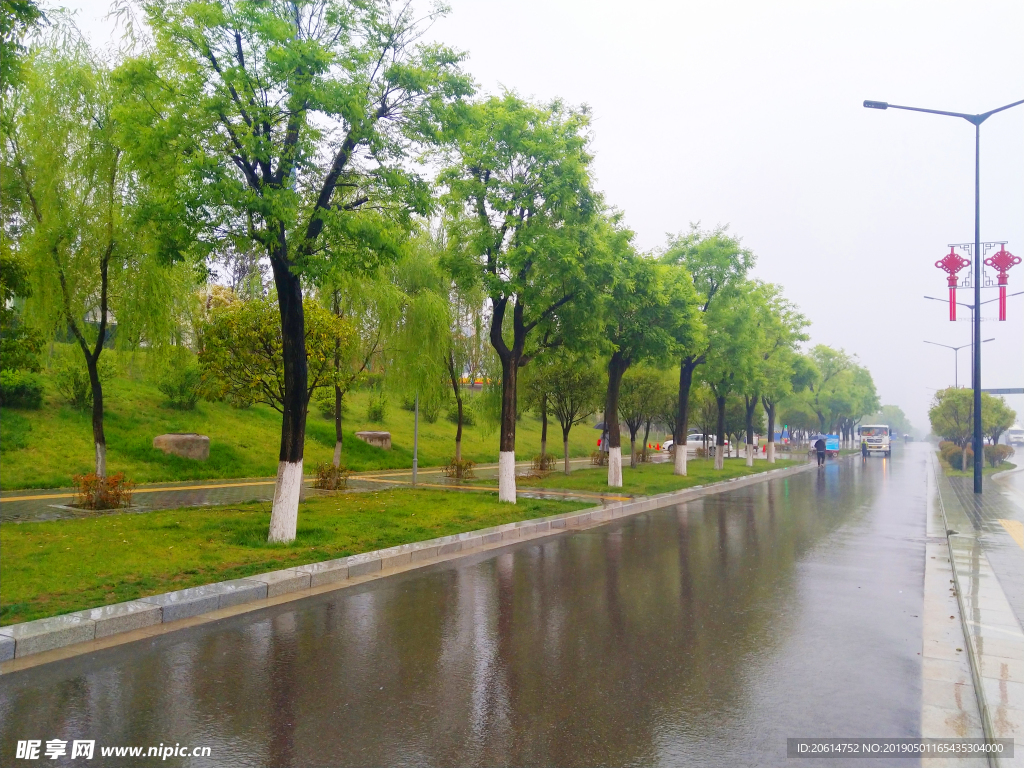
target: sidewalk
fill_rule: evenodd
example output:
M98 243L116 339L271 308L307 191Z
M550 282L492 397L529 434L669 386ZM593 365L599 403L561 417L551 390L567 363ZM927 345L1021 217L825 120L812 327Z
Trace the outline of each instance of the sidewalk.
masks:
M973 494L972 478L945 477L933 455L932 462L940 505L947 530L948 544L954 567L954 583L983 723L987 738L1015 738L1017 753L1014 759L996 759L994 765L1024 765L1024 633L1021 628L1024 615L1024 507L1004 484L1011 473L987 479L985 492L979 496Z

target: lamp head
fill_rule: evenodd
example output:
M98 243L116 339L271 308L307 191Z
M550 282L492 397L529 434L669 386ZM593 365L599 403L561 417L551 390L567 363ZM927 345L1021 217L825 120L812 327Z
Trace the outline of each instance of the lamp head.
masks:
M862 105L866 108L884 110L888 109L889 106L887 102L873 101L869 100L865 100Z

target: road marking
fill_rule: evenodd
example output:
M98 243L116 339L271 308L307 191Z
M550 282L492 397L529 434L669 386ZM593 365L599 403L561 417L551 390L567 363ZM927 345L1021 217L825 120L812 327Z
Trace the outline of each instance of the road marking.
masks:
M999 522L1019 546L1024 550L1024 523L1014 520L999 519Z

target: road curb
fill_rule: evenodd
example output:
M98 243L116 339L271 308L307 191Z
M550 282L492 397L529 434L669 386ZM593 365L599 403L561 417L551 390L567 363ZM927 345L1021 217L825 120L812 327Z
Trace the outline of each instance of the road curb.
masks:
M89 644L98 639L116 640L116 636L147 629L172 631L194 625L194 620L235 606L255 610L288 599L297 599L329 589L340 589L386 571L408 570L477 553L518 541L539 539L586 527L591 527L656 509L801 473L817 466L809 463L655 495L614 502L543 518L530 519L349 556L170 592L47 618L0 627L0 672L16 660L46 652L65 651L55 658L39 659L41 663L74 654L74 646L81 646L80 654L96 650Z

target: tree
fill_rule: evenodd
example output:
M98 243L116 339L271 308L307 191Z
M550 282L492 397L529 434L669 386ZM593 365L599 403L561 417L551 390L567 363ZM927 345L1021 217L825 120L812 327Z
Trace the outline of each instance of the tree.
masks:
M952 387L936 392L928 414L933 432L941 437L954 443L962 449L962 467L967 467L967 448L973 437L973 394L971 390Z
M263 402L283 414L287 403L286 380L282 352L283 340L275 303L271 297L244 301L233 301L212 310L209 321L202 330L202 348L199 359L205 378L217 383L220 394L241 407ZM352 323L334 315L311 299L307 299L304 314L309 376L305 398L307 403L316 388L334 385L334 355L337 344L347 352L356 336Z
M758 361L758 328L750 319L751 296L754 290L754 284L745 282L735 286L714 308L711 313L706 315L708 338L707 350L704 354L704 368L702 375L715 397L717 408L715 467L722 470L726 428L726 406L730 395L739 394L745 381L753 377Z
M91 386L93 436L97 475L105 478L107 445L104 430L104 403L99 367L112 317L117 317L119 344L130 340L155 346L166 340L175 325L175 301L194 287L194 274L187 265L170 266L185 255L163 229L161 201L166 193L131 150L129 131L118 112L126 99L112 73L92 55L84 41L66 34L59 42L34 50L24 70L22 85L5 100L2 123L5 163L15 178L18 208L17 251L25 259L32 286L25 310L35 326L57 333L70 332L82 353Z
M0 249L0 370L23 370L38 371L40 367L38 357L42 347L42 336L37 329L25 325L16 308L16 299L30 298L32 290L28 275L24 265L7 246L5 237L5 244Z
M139 126L151 144L168 143L189 174L192 208L209 212L211 238L253 241L268 257L276 288L282 335L284 399L278 475L269 532L270 541L291 541L295 536L302 471L308 380L302 277L315 281L348 252L324 246L335 236L376 244L382 212L400 223L412 212L426 213L431 203L427 185L407 162L414 150L436 139L453 114L452 106L473 91L471 81L460 69L461 56L445 47L421 42L426 27L444 11L440 8L417 20L410 5L381 0L311 0L247 3L141 0L155 43L152 57L139 60L132 72L135 87L159 92L150 124ZM383 260L394 256L384 247L372 250Z
M740 246L740 240L730 235L727 227L721 227L709 232L700 229L699 224L692 224L689 232L671 237L661 258L664 262L684 267L689 271L698 296L698 309L707 318L707 313L738 283L743 281L755 262L754 253ZM674 474L686 476L686 445L689 422L689 396L695 370L706 362L710 343L695 336L693 346L681 352L678 397L678 414L675 425Z
M608 436L608 483L610 487L622 487L621 442L619 419L619 397L623 375L633 363L643 361L656 364L692 344L702 331L697 312L697 298L689 275L685 270L635 254L628 243L632 233L617 231L611 236L619 255L613 277L597 311L597 315L603 323L602 334L611 350L607 363L608 381L604 415Z
M564 473L568 475L570 471L569 460L569 435L572 427L582 423L599 409L603 392L600 372L589 358L560 349L556 351L544 361L536 378L543 379L550 411L558 421L561 428L563 443Z
M767 440L766 457L769 463L775 463L775 431L776 409L779 402L792 392L804 389L811 380L811 370L805 358L796 352L796 344L807 339L805 330L809 323L796 307L783 296L780 287L772 284L760 284L763 300L762 316L760 320L763 342L761 353L759 392L761 404L767 417Z
M0 93L5 93L9 87L16 84L20 79L22 62L25 51L22 41L28 31L46 21L45 17L38 4L32 0L4 0L0 5Z
M636 468L637 464L636 438L640 428L646 425L648 430L660 405L659 398L662 392L661 374L656 370L647 367L631 368L623 377L618 408L621 419L626 424L630 434L631 451L630 456L630 468ZM646 447L646 435L641 445Z
M993 396L987 393L982 393L982 420L984 429L993 445L997 445L1003 432L1011 427L1016 419L1016 412L1007 405L1004 398Z
M453 249L448 265L453 274L474 275L490 301L489 338L501 365L501 410L499 440L499 501L515 503L515 440L518 372L537 352L561 343L576 307L600 284L603 254L587 240L598 201L591 190L588 111L569 108L559 100L543 106L529 104L511 92L471 106L439 179L447 188L446 201L452 227Z

